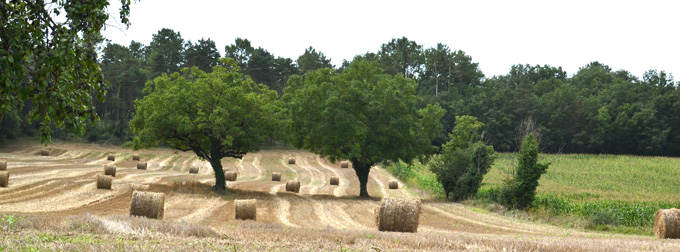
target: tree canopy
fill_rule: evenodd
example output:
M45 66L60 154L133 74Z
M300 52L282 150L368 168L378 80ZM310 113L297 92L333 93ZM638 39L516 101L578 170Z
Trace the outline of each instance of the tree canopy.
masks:
M328 68L308 72L305 76L294 76L290 78L283 97L290 110L290 123L291 141L295 147L302 148L327 157L332 161L339 160L350 160L360 181L360 197L369 197L366 187L369 173L372 166L385 160L409 162L420 155L431 153L436 149L429 142L440 133L441 128L439 122L445 111L437 105L431 105L419 110L417 106L421 100L415 93L417 84L399 74L393 75L383 74L382 70L373 62L363 61L355 61L346 69L340 73Z
M156 146L160 141L180 151L192 151L198 156L210 162L215 174L215 189L222 190L226 188L224 174L221 163L222 157L242 158L246 153L258 150L261 142L279 127L283 115L281 103L276 92L268 89L265 85L255 83L250 77L242 75L236 62L232 59L220 59L221 65L214 67L212 73L205 73L197 68L183 69L181 73L164 74L147 83L144 92L148 94L143 99L135 101L135 114L129 126L136 135L133 142L134 149Z

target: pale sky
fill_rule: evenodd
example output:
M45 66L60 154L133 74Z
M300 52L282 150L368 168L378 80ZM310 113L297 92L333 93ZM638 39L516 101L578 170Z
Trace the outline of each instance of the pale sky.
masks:
M487 77L507 74L512 65L521 64L561 66L571 76L581 67L594 60L608 65L614 70L624 69L641 78L645 71L651 69L664 70L668 73L680 74L680 1L643 0L637 1L505 1L354 1L275 1L141 0L131 5L131 28L123 31L109 26L103 35L117 44L128 45L133 40L149 45L153 34L165 27L180 33L184 40L195 42L203 37L212 39L223 57L225 45L233 44L236 37L248 38L254 47L262 47L274 55L295 59L310 45L330 58L335 66L339 66L343 59L351 60L355 55L378 51L383 43L405 36L426 48L433 47L438 43L446 44L453 50L462 50L476 62ZM120 2L112 1L110 12L116 18Z

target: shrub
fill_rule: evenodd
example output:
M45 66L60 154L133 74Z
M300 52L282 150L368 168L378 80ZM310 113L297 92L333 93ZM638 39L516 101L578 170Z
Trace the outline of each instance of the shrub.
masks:
M507 181L500 195L501 204L508 208L524 209L532 204L534 200L537 186L541 175L545 173L550 163L538 163L538 146L536 141L532 134L529 134L524 140L518 158L518 166L514 178Z

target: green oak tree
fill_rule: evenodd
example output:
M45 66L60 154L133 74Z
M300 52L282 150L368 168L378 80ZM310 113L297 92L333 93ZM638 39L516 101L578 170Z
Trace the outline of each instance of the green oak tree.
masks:
M34 1L0 1L0 122L5 113L15 110L21 110L26 103L31 105L28 117L33 120L42 120L40 129L42 142L50 142L51 125L62 126L72 132L82 135L88 123L93 124L98 118L94 109L94 98L103 101L107 84L103 78L97 60L96 44L103 40L101 33L109 17L107 10L110 2L104 0L90 1L73 1L59 0L51 1L38 0ZM119 13L122 23L129 27L130 0L121 0L122 6Z
M283 100L289 106L291 142L295 147L302 148L328 158L332 161L341 160L351 160L360 183L360 197L369 197L367 190L367 181L371 167L385 160L409 162L424 154L432 154L436 149L431 144L431 140L438 135L441 129L439 122L445 111L437 105L429 105L421 110L416 107L422 99L415 94L416 83L398 74L393 76L383 73L376 63L361 60L352 62L341 74L329 68L309 72L304 76L292 76L284 90Z
M237 64L233 59L220 59L221 66L214 67L212 73L206 73L195 67L190 69L184 68L181 73L174 73L169 76L165 74L147 83L144 90L147 94L143 99L135 101L135 114L129 125L135 135L133 142L133 149L155 146L161 141L180 151L193 151L197 156L210 162L215 174L215 190L226 190L225 180L221 162L224 157L242 158L246 153L258 150L261 142L279 127L283 119L282 106L277 93L268 89L264 84L257 84L248 76L243 77Z

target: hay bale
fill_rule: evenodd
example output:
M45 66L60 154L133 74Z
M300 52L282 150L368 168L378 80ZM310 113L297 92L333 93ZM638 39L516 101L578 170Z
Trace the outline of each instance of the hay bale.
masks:
M341 164L341 168L349 168L349 162L347 161L342 161Z
M139 161L140 159L140 158L139 154L133 154L133 158L132 156L133 161Z
M138 184L135 184L131 185L131 193L135 191L148 191L149 189L149 185Z
M245 220L247 219L256 220L256 214L257 210L256 203L256 199L251 199L247 200L235 200L235 218L237 219L241 219Z
M112 181L113 177L108 175L97 175L96 180L96 185L97 189L108 189L110 190L112 185Z
M146 170L147 168L147 163L145 162L138 162L137 167L137 169Z
M197 167L192 167L189 169L189 173L192 174L197 174L199 172L199 168Z
M338 177L334 177L334 176L330 178L330 185L339 185L339 179Z
M399 187L398 182L394 180L390 181L389 182L389 189L398 189Z
M288 160L288 164L295 164L295 160L296 162L295 158L289 158Z
M116 167L112 165L104 165L104 173L105 175L109 175L115 177L116 173Z
M680 209L673 208L669 209L660 209L656 212L654 220L654 233L657 238L662 239L668 239L666 238L675 239L680 238Z
M41 156L49 156L50 150L44 149L42 149L40 153Z
M225 180L228 181L236 181L237 179L237 173L233 171L226 171L225 174Z
M6 171L7 169L7 162L5 161L0 161L0 171Z
M161 219L163 218L164 210L164 193L158 193L138 191L133 191L131 200L130 215L133 216L138 216L150 218Z
M292 192L299 193L300 189L300 182L298 181L289 180L286 184L286 191L288 192Z
M115 155L111 154L109 154L107 158L107 160L111 161L115 161Z
M281 174L276 172L273 172L272 175L272 181L281 181Z
M0 171L0 187L8 187L9 179L9 172L7 171Z
M421 203L420 199L383 198L379 206L375 209L376 223L379 231L411 232L417 232L419 221L419 216L421 209Z

